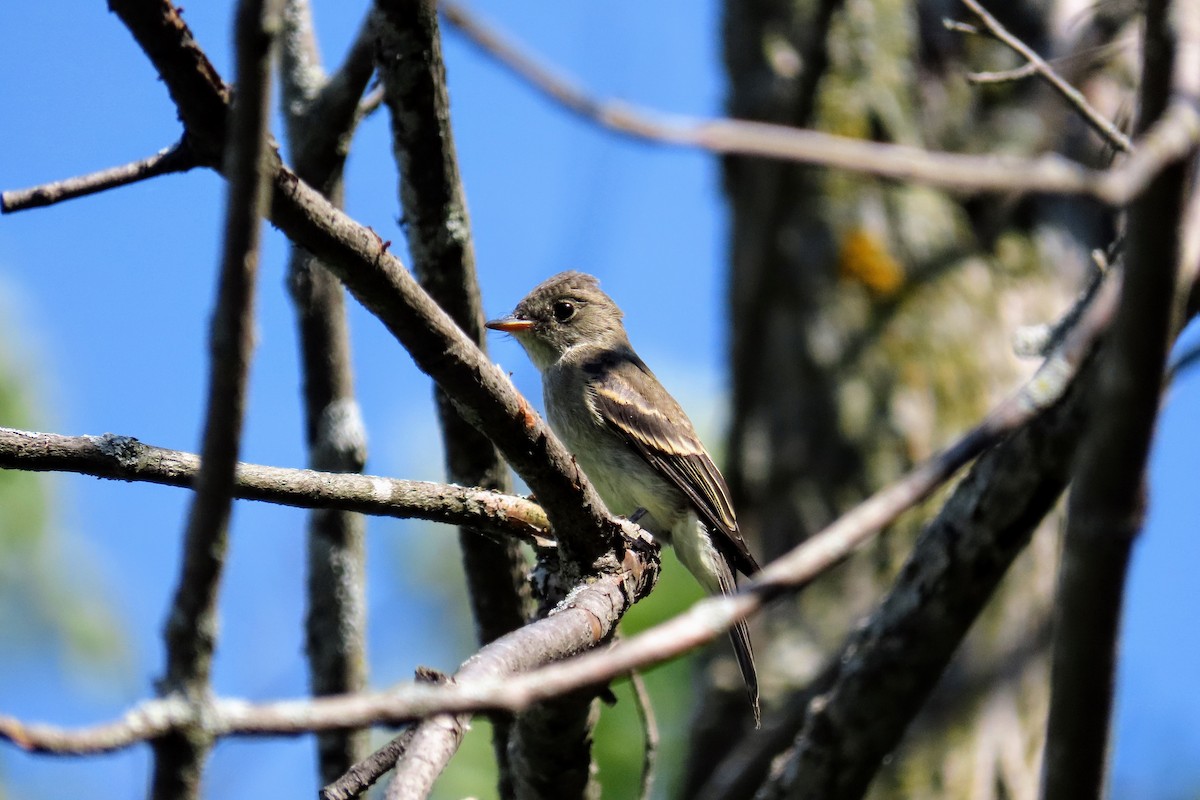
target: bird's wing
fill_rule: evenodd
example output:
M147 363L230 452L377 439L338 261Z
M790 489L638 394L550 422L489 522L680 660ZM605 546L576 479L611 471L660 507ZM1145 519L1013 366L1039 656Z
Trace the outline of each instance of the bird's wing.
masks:
M691 423L682 409L635 354L628 352L602 363L588 364L589 383L596 410L607 425L621 436L658 472L685 493L708 528L715 533L714 543L735 568L747 575L757 572L759 567L740 534L725 481L697 436Z

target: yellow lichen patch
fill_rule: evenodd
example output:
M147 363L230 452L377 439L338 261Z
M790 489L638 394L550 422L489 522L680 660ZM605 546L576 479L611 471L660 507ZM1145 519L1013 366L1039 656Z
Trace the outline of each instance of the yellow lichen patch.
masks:
M889 252L884 242L871 233L861 228L855 228L843 238L838 259L839 273L843 278L856 281L864 285L874 294L884 297L893 295L903 284L905 276L904 268Z

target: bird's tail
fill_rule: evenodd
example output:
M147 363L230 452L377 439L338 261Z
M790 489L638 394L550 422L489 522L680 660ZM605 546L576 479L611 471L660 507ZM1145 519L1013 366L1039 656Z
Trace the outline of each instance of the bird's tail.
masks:
M735 653L738 664L752 708L756 729L761 727L761 716L758 681L753 651L746 620L739 620L730 631L730 637Z
M753 650L747 623L744 619L737 621L730 630L729 635L752 709L756 729L761 727L761 715L758 679ZM718 588L722 595L729 596L737 592L736 578L729 565L724 558L717 556L715 566Z
M697 580L710 594L733 595L737 590L735 577L730 564L712 543L707 531L696 519L694 515L689 515L685 523L678 526L671 534L672 545L680 561ZM756 728L760 727L761 717L758 680L750 637L746 621L740 620L730 630L730 636L752 709Z

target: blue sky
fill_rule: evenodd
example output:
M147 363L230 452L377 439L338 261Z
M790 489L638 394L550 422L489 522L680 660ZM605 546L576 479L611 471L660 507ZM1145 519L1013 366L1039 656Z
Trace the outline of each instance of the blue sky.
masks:
M543 277L568 267L596 273L624 308L635 345L715 437L723 398L725 225L716 160L704 155L616 139L551 107L448 31L445 46L459 148L487 311L500 314ZM40 428L71 434L114 432L185 451L197 448L206 364L205 337L218 256L224 184L210 172L196 171L0 220L0 337L34 373ZM0 188L22 187L137 159L175 141L180 130L166 93L118 20L96 2L61 10L48 3L0 3L0 142ZM176 574L187 495L178 490L57 475L55 518L66 568L123 618L125 676L112 688L60 651L0 649L0 712L70 724L105 720L148 693L163 664L159 632ZM1200 387L1189 373L1171 391L1154 463L1151 526L1139 544L1130 585L1116 742L1116 786L1129 797L1173 797L1168 766L1200 763L1200 693L1187 690L1200 667L1194 621L1200 600L1188 577L1200 554L1192 521L1197 518L1195 408ZM714 2L507 4L492 0L473 5L599 92L676 112L716 114L721 96L718 10ZM303 564L299 511L239 503L235 512L215 681L219 692L262 699L304 692L301 631ZM369 527L371 609L405 608L371 627L372 678L378 686L406 678L418 662L451 670L470 645L434 636L461 607L456 579L439 565L453 537L430 526L374 520ZM371 440L369 472L440 479L429 384L373 318L351 306L356 378ZM258 336L243 458L272 465L303 465L294 325L284 286L285 241L269 230L260 282ZM142 792L149 762L144 748L97 760L65 761L29 757L0 748L0 779L21 797L126 797ZM213 756L210 796L313 795L315 778L283 765L311 756L304 739L284 743L224 742ZM400 245L395 178L383 115L376 115L358 134L348 169L349 213ZM229 77L230 2L187 3L186 18L224 76ZM336 64L360 20L342 4L318 3L317 25L328 60ZM536 375L514 343L496 340L491 351L529 397L541 397Z

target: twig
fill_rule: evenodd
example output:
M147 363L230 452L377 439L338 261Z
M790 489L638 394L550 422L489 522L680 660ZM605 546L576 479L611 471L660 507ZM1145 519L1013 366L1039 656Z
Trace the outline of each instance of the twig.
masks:
M1159 401L1171 334L1171 319L1180 249L1179 226L1184 204L1189 164L1180 161L1159 173L1129 210L1126 238L1126 285L1094 397L1095 419L1082 445L1073 481L1057 589L1050 704L1041 788L1042 797L1070 800L1101 797L1105 780L1121 610L1130 551L1143 522L1145 510L1144 472ZM1200 47L1200 12L1193 3L1152 0L1147 3L1138 130L1146 130L1167 110L1172 90L1194 99L1197 76L1186 74L1181 85L1174 50ZM1184 56L1189 68L1196 68L1196 61Z
M229 176L223 256L210 338L211 360L201 467L186 527L182 565L164 635L167 653L166 674L158 686L163 696L179 695L196 704L203 703L210 691L211 660L215 644L217 595L224 561L252 347L254 296L262 218L269 196L267 147L272 46L278 27L278 10L271 0L241 0L235 19L235 44L239 90L232 112L225 172ZM180 800L199 797L202 764L212 743L206 737L179 731L155 741L152 795L156 800Z
M376 751L365 759L353 765L344 775L322 788L319 794L320 800L351 800L367 790L396 763L397 759L406 751L416 731L416 726L410 726L389 742L387 746Z
M1053 153L1030 158L995 155L976 156L926 150L910 146L873 142L774 124L727 119L708 120L669 115L623 103L594 98L577 85L542 64L453 1L439 3L444 18L500 64L549 99L595 124L634 138L728 154L759 156L836 168L881 177L918 182L968 193L1001 192L1018 194L1043 193L1090 196L1110 205L1121 206L1137 195L1163 166L1185 155L1200 138L1200 112L1187 100L1177 101L1137 145L1133 156L1107 170L1091 170Z
M962 0L969 10L977 16L989 34L1021 56L1032 70L1051 86L1073 106L1093 129L1111 145L1127 153L1132 151L1133 145L1129 138L1092 106L1081 92L1060 76L1049 63L1022 41L1011 33L976 0Z
M165 174L188 171L200 164L185 137L176 144L142 160L77 177L25 189L7 191L0 194L0 213L10 213L45 206L123 186Z
M476 273L475 255L466 200L456 153L435 2L375 0L376 64L389 114L393 149L400 175L400 198L413 270L422 286L483 352L487 352L482 301ZM488 539L465 527L458 533L468 596L478 644L482 646L523 625L534 611L527 579L528 564L517 542ZM510 488L508 471L493 443L464 419L445 392L438 389L436 397L448 479L452 482L504 491ZM424 721L408 756L399 763L389 796L399 797L400 785L408 797L424 797L460 744L466 719L447 717ZM514 794L509 766L509 718L497 717L491 730L502 797ZM554 753L560 737L535 749L548 762L545 773L563 761Z
M966 76L968 82L975 84L993 84L1013 82L1038 74L1037 66L1030 61L1020 67L1008 70L994 71L968 72Z
M660 738L659 728L651 699L640 671L635 671L630 674L630 683L633 693L637 710L642 723L644 740L644 751L639 796L640 800L648 800L652 797Z
M341 510L406 519L422 519L454 525L470 524L495 536L516 537L540 547L552 546L548 523L541 507L526 498L473 488L348 473L334 473L237 463L233 487L234 497L304 508ZM200 467L199 455L150 446L130 437L112 435L75 437L0 428L0 468L39 471L71 472L109 479L147 482L186 488L194 486Z

